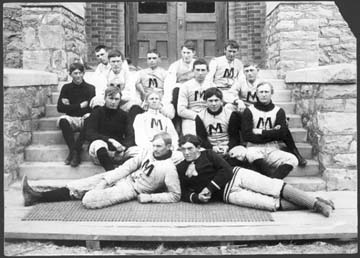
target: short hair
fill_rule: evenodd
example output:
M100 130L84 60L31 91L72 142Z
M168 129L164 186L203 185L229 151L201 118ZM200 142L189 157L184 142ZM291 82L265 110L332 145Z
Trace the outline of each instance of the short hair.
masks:
M253 66L258 69L259 69L259 66L255 63L248 63L244 64L243 68L247 68L248 67Z
M105 90L105 97L109 96L113 96L119 93L121 98L122 94L120 88L113 86L108 86Z
M205 101L209 98L213 96L215 96L220 99L222 100L223 98L223 94L221 90L216 87L211 87L207 89L206 89L204 93L204 97L203 97Z
M159 58L161 56L157 49L153 48L155 49L151 49L147 51L147 54L151 54L152 53L158 55Z
M83 74L85 70L85 69L83 64L78 62L76 62L72 63L69 67L69 74L71 75L73 71L78 70L80 70Z
M102 49L104 49L106 52L107 48L105 45L99 45L95 47L95 52L97 52L101 50Z
M193 51L195 51L195 43L191 40L186 40L183 45L182 45L180 49L181 49L181 50L185 47Z
M269 85L271 89L271 94L275 93L274 92L274 89L272 84L268 82L264 81L266 82L262 82L257 85L256 88L257 89L261 86L265 85Z
M185 135L181 137L180 137L179 141L179 145L180 147L186 143L188 142L192 144L196 147L199 147L201 145L201 141L199 137L195 135L189 134L187 134Z
M229 45L231 48L239 49L240 47L238 43L234 40L226 40L224 44L224 48L226 49Z
M151 95L155 94L159 96L160 100L162 99L162 93L158 91L152 90L151 90L147 93L146 93L145 97L145 101L147 101L150 95Z
M172 145L172 139L170 134L166 132L161 132L156 134L155 134L152 140L150 141L152 142L159 138L163 140L166 146L167 145Z
M207 61L205 59L200 58L196 60L195 60L193 64L193 70L194 70L196 65L206 65L207 70L209 70L209 67Z
M111 59L109 58L116 57L121 57L122 61L126 60L124 58L124 57L123 53L121 51L117 50L111 50L110 52L109 50L108 57L109 61Z

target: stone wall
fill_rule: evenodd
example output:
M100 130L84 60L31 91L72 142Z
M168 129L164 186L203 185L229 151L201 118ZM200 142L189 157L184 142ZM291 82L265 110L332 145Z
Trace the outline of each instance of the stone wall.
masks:
M321 66L314 68L307 68L286 73L286 83L288 88L292 89L293 98L296 103L296 113L302 116L303 126L308 129L308 139L313 145L314 154L318 157L323 177L327 185L327 190L357 190L357 93L356 74L356 66L351 64L338 64L336 65Z
M282 79L287 71L308 67L315 67L319 65L323 65L356 61L356 39L343 18L334 2L284 2L279 4L267 15L265 30L266 34L265 39L266 54L264 56L267 68L278 70L278 76Z
M3 82L4 88L3 92L4 96L3 116L4 128L4 186L7 187L11 181L17 178L20 163L24 161L24 148L31 143L32 131L38 128L38 119L44 116L45 112L45 105L52 92L57 90L58 79L56 74L41 71L29 70L10 69L4 68L4 80Z
M61 80L67 80L67 68L72 62L81 61L86 61L86 54L87 50L86 43L84 18L61 5L47 4L49 5L39 5L34 3L30 4L23 4L22 9L23 39L23 68L56 72Z
M11 68L22 68L22 30L21 11L21 7L19 3L13 4L8 3L3 5L3 61L3 66Z

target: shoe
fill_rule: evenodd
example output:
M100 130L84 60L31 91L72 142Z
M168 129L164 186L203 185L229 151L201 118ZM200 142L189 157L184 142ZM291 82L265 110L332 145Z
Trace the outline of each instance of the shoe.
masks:
M27 176L25 175L22 180L22 191L24 199L24 206L31 206L39 202L41 196L42 196L41 192L37 192L30 187L27 180Z
M81 162L80 157L80 152L76 151L73 151L73 153L72 158L70 163L71 167L77 167L80 163Z
M332 210L332 207L326 203L318 199L317 199L314 204L314 208L313 206L314 211L320 213L326 217L329 217Z
M333 201L324 199L320 197L316 197L316 199L332 207L332 210L335 210L335 207Z
M303 158L301 154L299 153L298 149L295 148L292 153L295 155L298 160L298 166L301 167L305 167L307 164L307 160Z
M64 162L66 166L67 165L70 165L73 155L73 152L71 151L69 151L69 153L67 157Z

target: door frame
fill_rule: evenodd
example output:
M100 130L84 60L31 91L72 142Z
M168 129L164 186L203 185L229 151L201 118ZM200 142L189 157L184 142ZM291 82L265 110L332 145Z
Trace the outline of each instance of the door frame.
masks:
M125 2L125 28L124 26L125 34L125 56L131 57L134 65L137 65L137 59L133 58L138 56L137 35L137 2ZM215 55L218 56L223 55L224 43L228 36L228 1L215 1L216 25L216 44ZM183 17L177 17L173 17L174 20L174 24L176 24L176 31L170 36L178 38L182 36L182 32L180 35L178 28L179 23L183 22ZM179 50L180 46L177 46L177 60L179 57ZM186 3L185 1L180 3ZM175 41L179 43L179 40ZM177 15L179 13L176 11Z

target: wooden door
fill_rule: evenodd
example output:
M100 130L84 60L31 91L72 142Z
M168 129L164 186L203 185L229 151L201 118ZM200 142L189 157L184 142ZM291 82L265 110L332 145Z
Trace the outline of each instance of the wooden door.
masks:
M227 36L227 27L226 2L214 2L206 1L202 2L194 1L196 3L188 2L126 2L126 33L126 56L131 58L134 64L144 68L146 67L146 53L149 49L154 48L158 49L162 57L162 67L167 68L169 64L180 58L180 48L185 40L192 40L196 43L197 56L202 57L208 60L212 57L222 54L223 44Z

